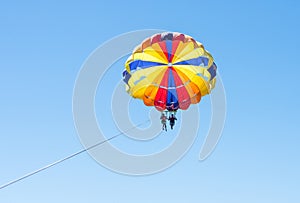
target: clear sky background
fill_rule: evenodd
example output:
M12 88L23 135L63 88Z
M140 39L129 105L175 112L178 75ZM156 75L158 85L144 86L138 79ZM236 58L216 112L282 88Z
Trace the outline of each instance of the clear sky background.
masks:
M88 154L84 154L0 191L0 203L31 203L128 202L132 203L149 202L159 202L254 203L299 203L300 173L300 144L299 106L300 102L298 76L300 72L299 68L300 24L300 2L295 0L251 1L153 1L148 2L136 1L119 2L115 1L10 1L0 3L0 185L82 149L73 123L72 110L72 97L74 84L81 66L90 53L101 44L115 36L133 30L154 28L187 33L202 43L214 56L225 86L227 98L227 118L223 136L213 154L203 162L198 161L199 150L206 130L202 130L194 145L184 158L170 169L158 174L144 177L133 177L116 174L97 164ZM109 126L113 133L117 132L114 126ZM122 59L117 67L122 71ZM201 108L208 104L206 97ZM122 77L112 74L108 77Z

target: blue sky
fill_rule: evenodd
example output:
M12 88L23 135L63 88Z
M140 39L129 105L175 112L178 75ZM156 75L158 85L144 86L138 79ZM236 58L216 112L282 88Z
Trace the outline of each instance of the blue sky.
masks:
M23 202L33 203L68 202L195 202L217 203L222 202L239 203L280 202L298 203L300 199L299 190L300 186L299 109L298 68L300 37L300 6L298 1L195 1L182 2L154 1L143 3L139 1L118 2L85 1L49 1L45 2L31 1L18 1L2 2L0 8L0 139L0 185L77 151L82 148L74 126L72 114L72 97L74 84L81 66L92 51L107 40L122 33L134 30L154 28L186 33L201 41L214 56L225 86L227 98L227 118L223 136L213 154L203 162L198 162L198 152L203 141L204 129L200 134L194 145L183 159L167 171L154 175L142 177L123 176L107 170L96 163L88 154L84 154L0 191L0 203ZM206 97L200 107L209 106Z

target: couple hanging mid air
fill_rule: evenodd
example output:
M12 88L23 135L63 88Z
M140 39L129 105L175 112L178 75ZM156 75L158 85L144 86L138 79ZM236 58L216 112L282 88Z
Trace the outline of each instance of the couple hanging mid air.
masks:
M173 130L173 128L175 124L175 120L177 120L177 119L173 113L169 116L169 118L167 118L167 117L163 112L161 116L162 117L160 117L162 125L162 130L163 130L167 131L167 127L166 124L167 120L169 120L171 129Z

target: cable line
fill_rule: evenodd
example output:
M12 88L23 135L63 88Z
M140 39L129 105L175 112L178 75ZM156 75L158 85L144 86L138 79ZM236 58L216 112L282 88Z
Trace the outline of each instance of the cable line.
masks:
M79 151L68 156L64 158L54 162L39 169L29 173L19 178L18 178L0 186L0 190L18 182L36 174L54 166L72 158L87 151L103 144L111 140L116 138L121 135L122 135L127 132L144 124L150 120L148 120L144 122L132 127L133 128L128 129L105 140L97 143L85 149Z

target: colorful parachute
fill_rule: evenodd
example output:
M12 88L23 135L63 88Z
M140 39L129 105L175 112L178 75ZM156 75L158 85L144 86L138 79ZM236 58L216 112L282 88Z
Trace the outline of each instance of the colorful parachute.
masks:
M123 73L123 79L126 84L126 91L134 98L142 99L147 106L155 106L157 110L162 111L166 110L171 111L175 111L179 109L186 110L190 105L200 102L202 96L208 95L215 85L216 79L216 72L217 68L213 58L210 53L205 50L202 44L196 41L192 37L178 33L160 33L146 39L140 45L136 47L131 56L127 59Z

